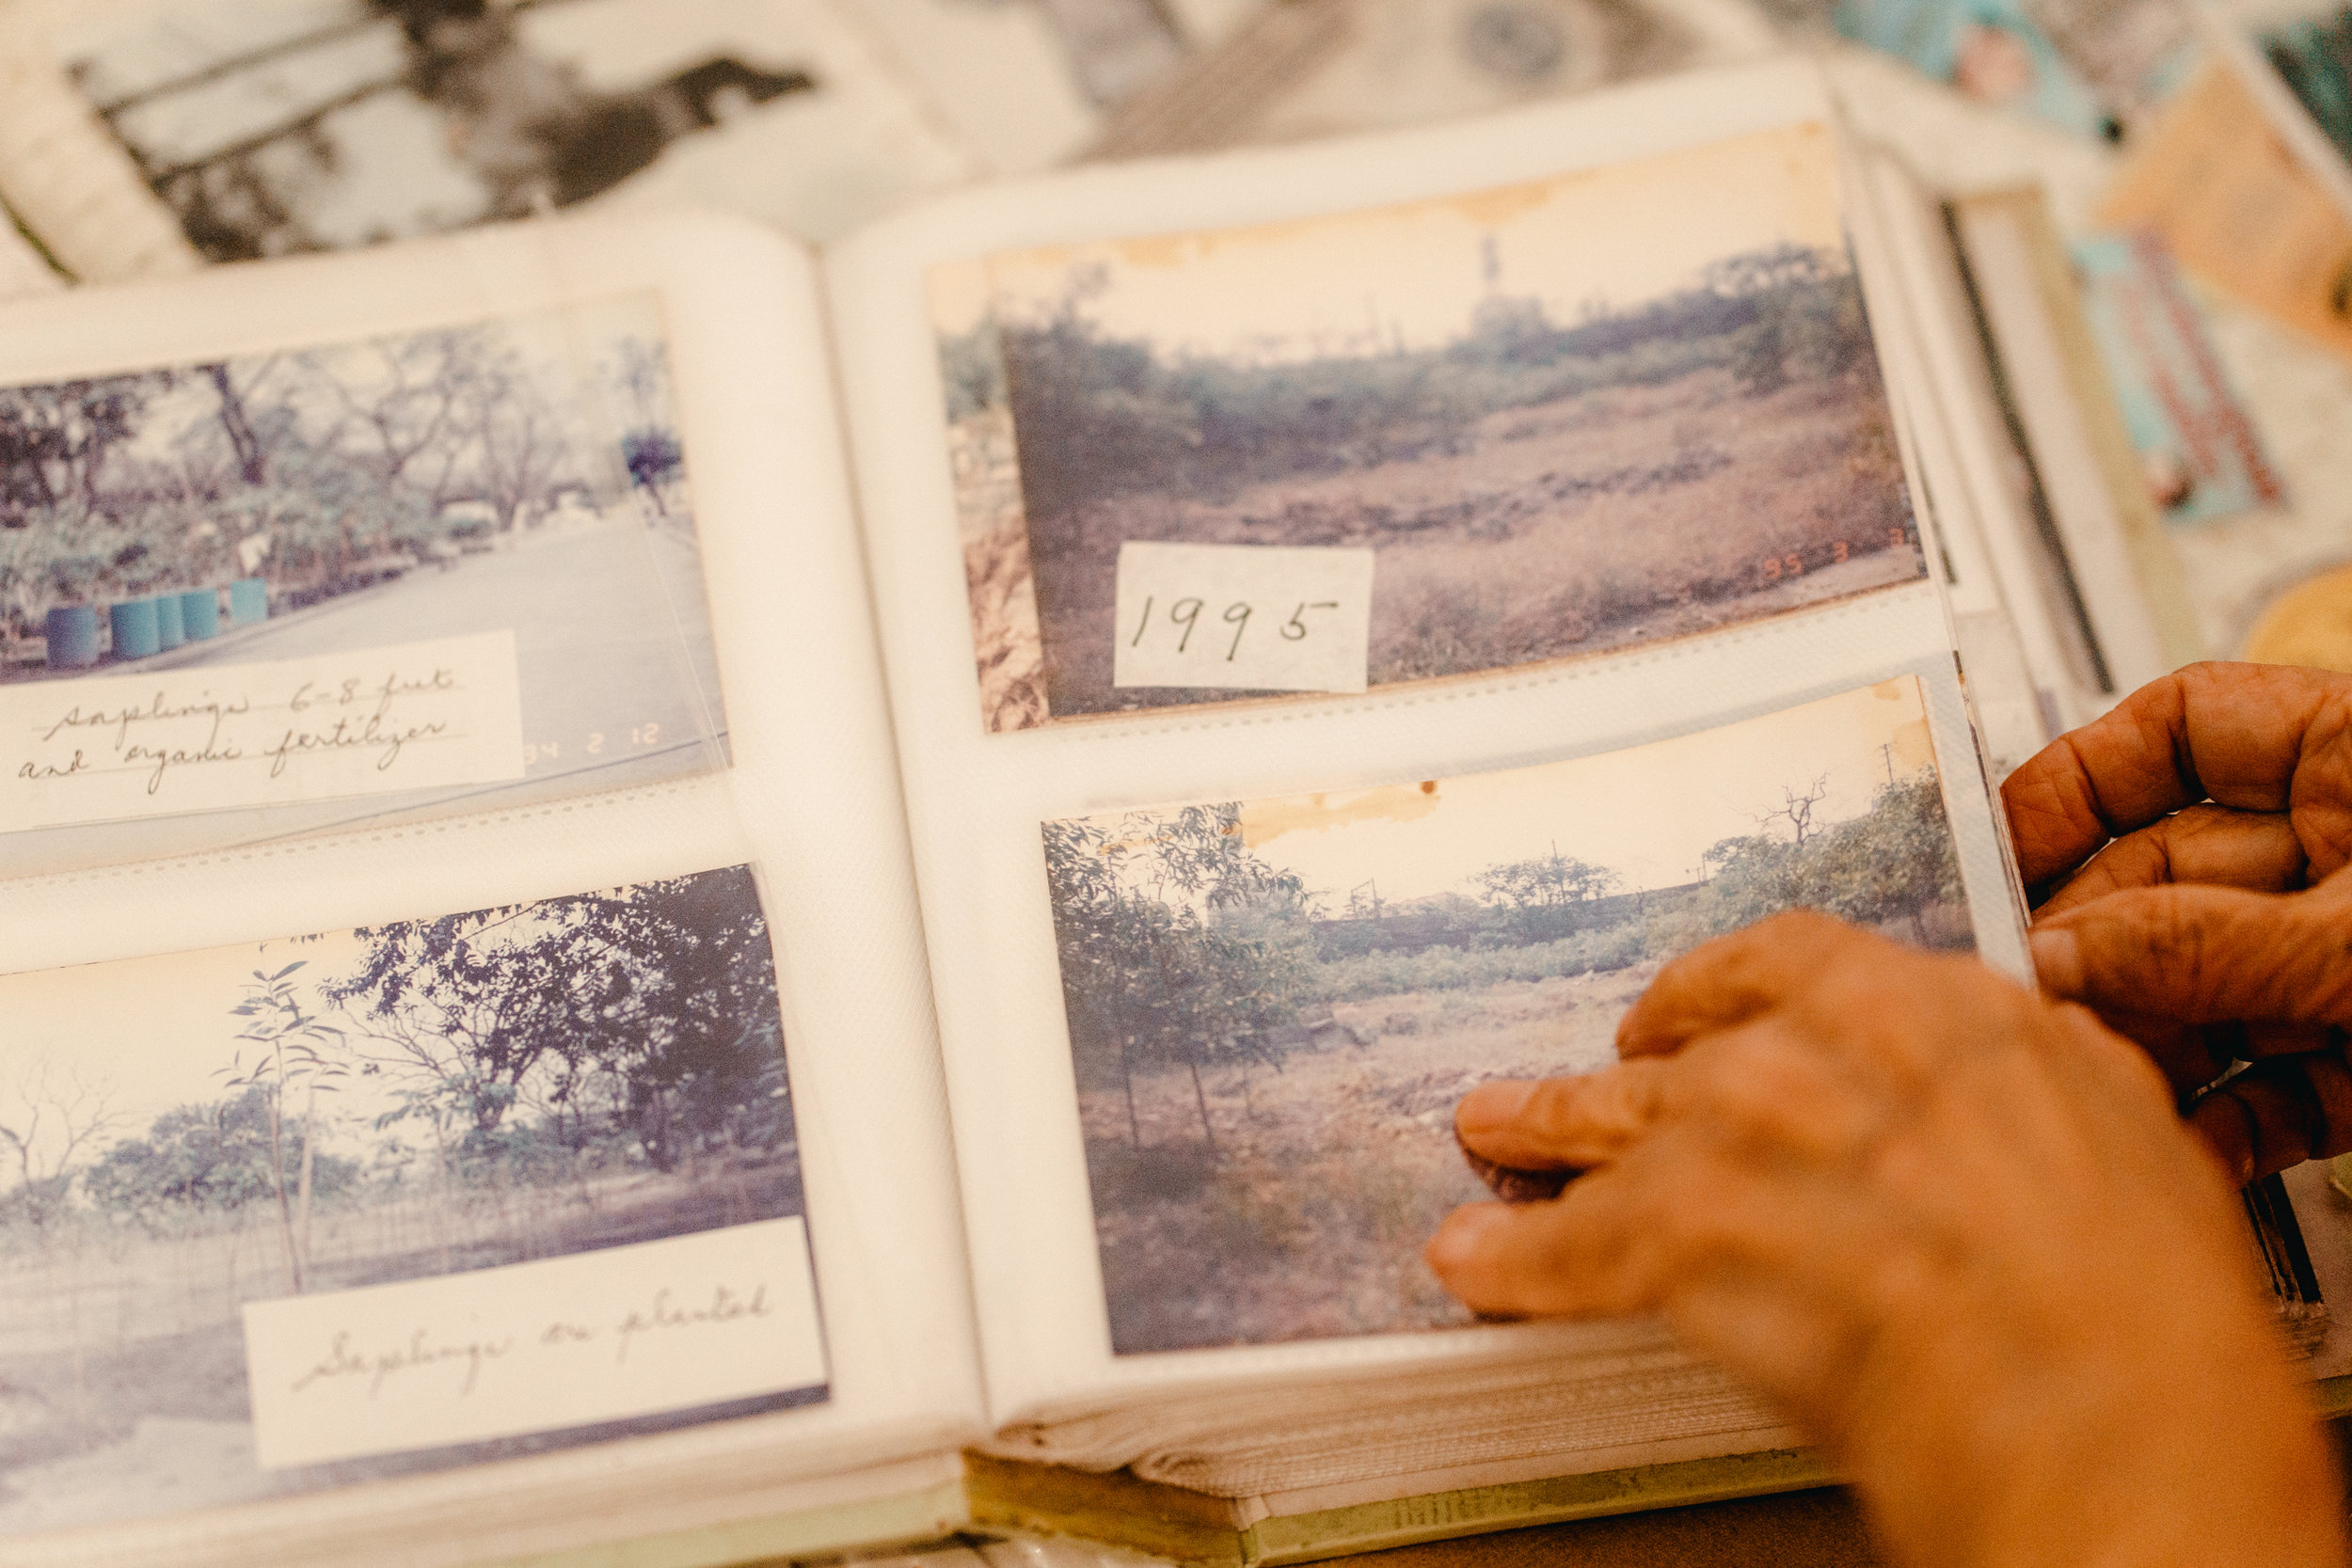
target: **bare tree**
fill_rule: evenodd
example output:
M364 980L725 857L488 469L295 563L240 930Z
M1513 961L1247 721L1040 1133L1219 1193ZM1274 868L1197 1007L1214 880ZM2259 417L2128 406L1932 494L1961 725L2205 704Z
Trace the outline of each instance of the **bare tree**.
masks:
M538 390L525 376L504 370L494 376L483 405L484 418L479 435L482 483L485 498L497 514L501 531L511 531L528 508L546 503L569 454L564 435L544 405Z
M122 1118L113 1105L115 1088L107 1079L75 1065L60 1066L45 1056L35 1056L22 1066L0 1092L0 1147L18 1177L14 1198L36 1229L44 1228L60 1212L80 1161L91 1147L120 1128Z
M1792 832L1794 847L1802 849L1814 831L1813 815L1816 808L1828 795L1826 774L1818 776L1803 793L1784 785L1784 803L1781 807L1755 816L1759 828L1769 830L1776 823L1787 821Z
M346 376L320 367L321 378L373 449L369 462L384 487L413 484L435 510L446 503L469 421L482 416L486 356L481 329L464 329L380 341L369 346L381 372L363 391L356 391ZM430 478L420 479L412 472L428 454L437 454L439 463Z
M197 368L212 385L218 400L218 420L234 454L240 476L247 485L259 486L267 483L269 454L292 423L284 415L257 422L250 410L281 360L275 354L248 367L215 361Z

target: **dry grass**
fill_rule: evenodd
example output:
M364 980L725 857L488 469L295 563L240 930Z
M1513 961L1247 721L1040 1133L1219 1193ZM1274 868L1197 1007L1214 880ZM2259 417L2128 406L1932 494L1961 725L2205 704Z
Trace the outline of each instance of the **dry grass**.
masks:
M1470 1321L1421 1262L1421 1247L1453 1207L1488 1196L1466 1166L1452 1136L1452 1107L1467 1089L1492 1078L1587 1071L1613 1060L1614 1023L1656 970L1649 965L1602 975L1499 985L1481 991L1399 995L1336 1006L1335 1015L1375 1043L1292 1056L1279 1074L1261 1067L1210 1074L1211 1150L1186 1073L1156 1074L1136 1084L1142 1149L1131 1143L1125 1099L1117 1087L1082 1094L1081 1106L1115 1346L1121 1354L1438 1327Z
M1046 721L1043 663L1010 411L997 406L952 424L949 444L971 610L984 724L991 733L1018 730Z
M1608 388L1489 416L1459 451L1248 488L1229 498L1132 494L1071 517L1018 521L1020 482L1010 452L988 464L958 460L977 477L960 487L985 705L999 730L1074 715L1231 699L1234 692L1112 688L1117 552L1123 541L1373 546L1379 553L1369 671L1375 685L1525 665L1708 630L1909 579L1923 572L1882 389L1873 376L1788 388L1765 399L1741 394L1726 372L1709 369L1663 386Z

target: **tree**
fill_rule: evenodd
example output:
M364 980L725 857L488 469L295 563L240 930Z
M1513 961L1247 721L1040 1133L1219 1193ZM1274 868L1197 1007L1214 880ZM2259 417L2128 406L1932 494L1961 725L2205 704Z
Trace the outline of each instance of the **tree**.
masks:
M217 400L219 423L233 451L241 479L246 484L258 486L267 483L270 451L293 425L291 416L281 407L257 422L249 407L280 360L273 356L250 366L217 361L198 366L196 371L212 384Z
M1293 940L1310 910L1311 898L1295 875L1278 871L1249 851L1241 834L1237 803L1129 815L1109 825L1096 818L1050 822L1043 831L1073 1049L1087 1057L1116 1053L1134 1146L1143 1147L1134 1090L1137 1068L1181 1063L1189 1073L1205 1143L1216 1148L1200 1069L1220 1059L1270 1058L1265 1032L1295 1021L1309 974L1310 943Z
M171 372L158 372L129 375L75 379L57 384L0 389L0 526L28 528L36 515L73 500L88 511L98 508L101 472L111 451L135 438L151 399L172 385Z
M675 435L667 429L648 427L628 433L622 439L623 460L634 484L644 491L653 502L658 515L666 517L669 512L663 498L664 489L684 468L684 451Z
M579 1148L602 1126L626 1129L656 1169L672 1170L704 1148L727 1147L772 1152L790 1133L790 1108L780 1068L783 1053L772 954L752 872L738 867L602 893L360 930L367 952L355 971L321 990L353 1020L363 1073L390 1076L404 1106L386 1120L424 1120L447 1169L469 1150L490 1149L517 1106L535 1105L559 1137Z
M120 1124L113 1104L115 1090L109 1081L75 1066L59 1066L43 1055L24 1061L0 1091L0 1155L13 1169L17 1184L6 1196L6 1208L39 1231L44 1230L64 1212L79 1164L86 1152Z
M414 486L436 513L450 499L452 483L469 423L480 419L489 351L485 331L478 326L379 340L366 346L374 373L362 380L341 372L318 356L311 366L371 446L369 465L377 483L384 487Z
M1496 863L1469 879L1485 903L1523 933L1557 934L1561 914L1574 906L1606 896L1623 885L1616 872L1560 853L1555 843L1547 853L1521 862Z
M315 1131L319 1094L336 1092L350 1068L329 1050L342 1045L342 1032L305 1007L291 977L307 965L299 959L270 974L255 970L243 1000L230 1013L247 1022L236 1038L253 1048L255 1060L248 1067L242 1048L221 1075L231 1091L260 1091L267 1117L271 1176L294 1294L303 1293L310 1243L315 1169ZM289 1101L300 1095L299 1125L291 1133L296 1148L294 1195L289 1195Z
M1871 346L1860 292L1850 267L1833 253L1788 243L1710 262L1704 276L1709 291L1748 307L1756 317L1732 369L1744 389L1754 396L1766 396L1800 378L1843 375L1867 361Z
M311 1140L297 1128L288 1148L281 1128L274 1145L269 1090L257 1084L221 1101L181 1105L155 1118L145 1137L118 1142L86 1173L84 1187L99 1211L158 1230L215 1216L234 1215L251 1204L269 1201L305 1168L310 1169L314 1195L329 1198L357 1187L360 1172L357 1163L311 1148Z
M481 406L481 421L476 436L479 451L478 476L485 497L497 514L501 531L511 531L529 510L546 506L556 478L569 458L568 444L546 404L543 392L516 364L508 363L489 373Z
M1801 851L1804 848L1808 836L1814 832L1813 812L1828 795L1827 777L1823 774L1817 777L1804 792L1783 785L1784 805L1756 816L1759 827L1769 831L1772 824L1785 821L1789 826L1794 848Z
M1899 917L1907 920L1920 944L1930 942L1924 912L1937 903L1960 906L1966 896L1937 774L1931 768L1891 782L1879 791L1867 815L1836 826L1822 843L1821 879L1826 890L1820 907L1850 920L1872 924Z

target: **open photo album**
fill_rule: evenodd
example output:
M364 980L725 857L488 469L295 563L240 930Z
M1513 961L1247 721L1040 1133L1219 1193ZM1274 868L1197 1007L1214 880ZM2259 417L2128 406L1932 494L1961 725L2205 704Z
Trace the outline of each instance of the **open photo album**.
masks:
M1954 400L1980 337L1932 288L1899 200L1810 65L1776 62L1381 138L1070 172L939 198L815 252L737 217L584 214L0 306L0 1564L714 1564L924 1540L975 1524L1057 1528L1205 1561L1266 1561L1823 1480L1772 1409L1649 1322L1484 1323L1446 1297L1420 1256L1444 1213L1488 1194L1454 1142L1453 1104L1480 1081L1593 1070L1659 966L1722 932L1802 906L2028 979L2024 916L1954 610L2005 603L1947 482L2003 461ZM2249 1224L2315 1377L2352 1368L2325 1305L2352 1285L2352 1210L2314 1169L2250 1197Z

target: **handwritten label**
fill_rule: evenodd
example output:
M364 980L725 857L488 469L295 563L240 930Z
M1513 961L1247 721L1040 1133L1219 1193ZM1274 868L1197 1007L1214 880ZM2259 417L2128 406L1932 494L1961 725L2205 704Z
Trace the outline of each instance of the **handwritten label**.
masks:
M0 689L0 832L516 780L525 775L519 679L514 633L501 631L300 660L249 663L115 677L48 680Z
M1121 546L1118 570L1115 686L1361 692L1367 689L1369 628L1375 554L1371 548L1188 545L1130 541Z
M243 1309L250 1395L260 1464L273 1469L546 1432L824 1386L828 1375L804 1222L795 1217L421 1281L249 1304Z

